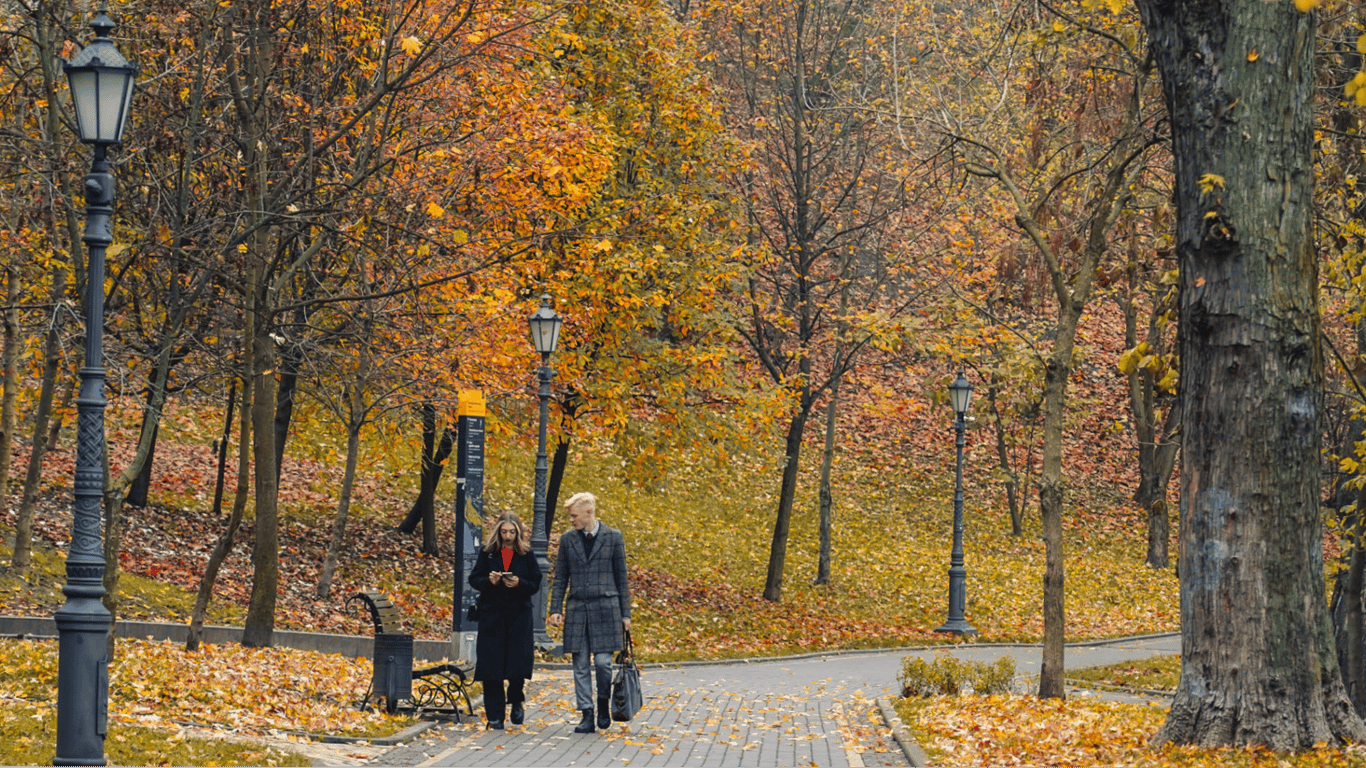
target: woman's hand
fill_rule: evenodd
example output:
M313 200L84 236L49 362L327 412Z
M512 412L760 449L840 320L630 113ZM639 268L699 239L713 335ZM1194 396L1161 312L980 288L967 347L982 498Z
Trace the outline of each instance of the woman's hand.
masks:
M489 579L491 584L495 585L499 584L503 576L502 572L491 571L489 574Z
M515 575L511 573L506 573L502 581L504 585L510 588L516 588L520 582L519 578Z

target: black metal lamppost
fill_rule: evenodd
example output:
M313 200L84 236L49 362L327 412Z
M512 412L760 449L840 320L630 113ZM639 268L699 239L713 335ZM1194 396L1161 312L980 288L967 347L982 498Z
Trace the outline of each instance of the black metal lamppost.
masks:
M950 403L955 413L956 449L956 480L954 502L953 541L949 574L949 606L947 622L933 631L963 635L974 635L978 633L965 619L965 572L963 552L963 456L965 441L966 417L973 388L960 370L957 378L949 387Z
M555 646L546 629L547 592L551 579L550 569L547 555L548 545L546 484L547 480L547 432L548 410L553 372L549 364L550 356L556 349L563 320L551 306L551 296L547 293L542 295L540 307L529 317L530 334L533 347L541 355L541 365L538 372L539 384L539 426L538 449L535 468L535 486L531 545L539 567L544 575L542 588L536 593L533 624L535 645L542 650L552 650Z
M117 25L101 10L90 24L97 37L65 66L81 141L94 146L94 161L83 185L86 204L86 225L82 238L87 248L88 269L85 294L86 346L77 406L78 441L74 483L72 539L66 565L65 603L54 613L59 637L56 765L106 765L103 746L107 728L108 673L107 645L112 616L102 604L105 563L102 548L102 513L105 398L102 341L105 249L112 243L112 218L115 181L106 158L106 149L122 140L137 70L113 46L109 34Z

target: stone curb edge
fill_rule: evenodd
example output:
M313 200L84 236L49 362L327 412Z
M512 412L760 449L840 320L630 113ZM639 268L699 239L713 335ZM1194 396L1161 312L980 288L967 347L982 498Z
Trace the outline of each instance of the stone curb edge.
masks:
M968 649L977 648L1036 648L1042 645L1037 643L971 643L965 643L854 649L838 649L783 656L639 663L641 669L667 669L684 667L787 662L835 657ZM1129 642L1175 637L1179 637L1180 632L1169 632L1102 640L1065 643L1066 648L1101 647ZM564 670L572 669L572 664L556 662L537 663L537 668Z
M907 730L891 704L890 700L885 697L879 697L876 701L882 718L891 731L893 738L902 750L910 765L916 768L924 768L930 765L929 759L913 736Z

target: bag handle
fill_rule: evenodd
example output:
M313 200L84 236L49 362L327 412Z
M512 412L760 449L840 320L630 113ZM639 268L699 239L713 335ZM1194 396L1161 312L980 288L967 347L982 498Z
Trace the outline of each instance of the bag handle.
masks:
M619 656L618 661L620 663L634 665L634 653L633 642L630 630L625 628L624 633L625 643L624 648Z

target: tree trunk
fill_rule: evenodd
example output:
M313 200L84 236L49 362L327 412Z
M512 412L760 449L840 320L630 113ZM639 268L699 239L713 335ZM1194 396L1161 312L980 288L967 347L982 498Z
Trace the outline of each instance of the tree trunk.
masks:
M1349 569L1342 597L1345 603L1344 610L1345 647L1336 648L1342 664L1343 682L1348 696L1358 714L1366 710L1366 682L1363 678L1363 636L1362 628L1363 614L1362 596L1363 584L1366 580L1366 553L1363 549L1363 538L1366 534L1366 516L1360 512L1366 505L1366 488L1358 492L1357 500L1358 510L1354 523L1351 544Z
M6 268L6 305L0 317L3 323L3 349L0 353L0 367L3 371L0 387L4 388L0 396L0 512L8 505L10 471L14 432L16 428L16 407L18 384L17 362L21 345L19 337L19 318L17 310L19 273L12 265Z
M423 528L423 542L421 550L425 554L438 555L438 543L435 516L435 494L447 460L454 446L455 431L448 428L443 431L439 445L436 440L436 408L428 403L421 407L423 430L423 448L421 460L419 494L398 529L402 533L409 534L415 531L420 521Z
M141 469L129 487L125 500L128 505L141 508L147 506L155 455L156 442L159 431L160 418L149 409L144 415L142 431L151 430L151 445L147 455L147 459L143 464ZM152 395L148 393L149 400Z
M567 434L561 433L557 441L553 456L547 485L546 504L546 528L547 540L553 540L550 535L553 530L554 519L567 462L571 441Z
M785 458L779 502L776 514L766 581L762 597L773 602L780 602L787 543L798 478L799 462L805 425L810 409L806 396L802 395L799 409L790 422L786 440Z
M1300 13L1293 4L1243 0L1137 0L1160 69L1173 132L1182 373L1180 382L1182 487L1180 496L1182 673L1168 716L1153 743L1309 749L1316 744L1366 740L1366 726L1353 710L1342 683L1324 593L1319 487L1323 368L1317 295L1317 263L1312 232L1316 13Z
M998 465L1005 477L1005 485L1009 514L1011 522L1011 536L1023 536L1023 511L1020 499L1018 474L1013 470L1010 460L1006 430L997 401L1000 386L994 376L986 389L985 395L992 421Z
M254 383L251 406L255 489L255 530L252 590L241 643L248 647L267 647L272 645L279 578L278 501L278 479L275 474L275 453L274 406L276 401L275 384L275 342L258 318L253 340L253 369Z
M354 480L358 461L360 424L353 421L348 427L348 439L345 471L328 547L317 585L317 596L325 599L331 595L332 582L338 559L338 555L344 541L345 531ZM352 408L353 415L361 412L361 405L357 403Z
M282 476L286 442L292 417L295 393L297 388L297 362L293 353L287 351L282 357L282 367L279 379L276 408L274 419L275 443L275 468L277 477Z
M66 287L66 270L57 267L53 274L53 283L50 295L53 300L54 316L45 338L45 355L39 402L35 413L29 462L19 510L16 516L16 535L11 564L14 574L22 578L27 578L31 562L33 520L41 478L43 459L48 446L46 437L52 412L53 399L61 357L60 327L56 318Z
M830 399L827 408L819 486L819 548L817 574L813 580L813 585L824 585L830 583L833 496L831 486L831 476L835 443L835 434L837 421L839 380L834 380L830 388ZM836 341L836 362L840 359L839 345Z
M1064 698L1065 615L1064 596L1065 577L1062 520L1065 503L1065 483L1062 474L1062 441L1066 400L1066 388L1071 372L1072 339L1076 329L1076 315L1070 315L1070 329L1060 319L1056 347L1045 368L1043 457L1040 479L1040 502L1043 538L1045 545L1045 569L1043 583L1044 636L1038 695L1043 698Z
M243 518L248 497L249 443L251 432L251 408L249 382L244 382L243 391L244 395L239 428L237 481L232 509L224 531L216 542L201 578L186 640L186 651L197 650L202 637L202 629L217 576L223 563L234 547L236 535ZM232 424L237 382L235 377L230 389L222 436L218 448L218 463L213 510L214 518L221 514L227 454Z

